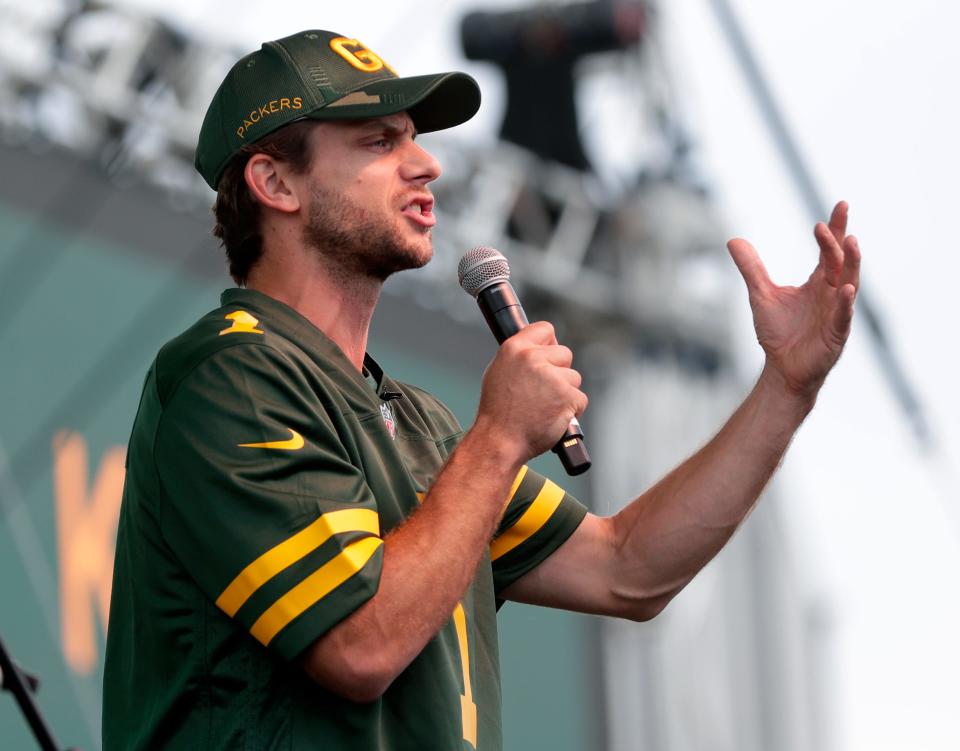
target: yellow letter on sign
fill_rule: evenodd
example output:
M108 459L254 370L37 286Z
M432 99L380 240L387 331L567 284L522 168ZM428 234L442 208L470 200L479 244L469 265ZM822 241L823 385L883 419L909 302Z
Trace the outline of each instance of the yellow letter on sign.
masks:
M95 613L99 613L101 623L106 626L109 610L115 549L114 541L124 479L125 450L121 447L113 447L106 452L92 486L88 489L88 460L86 443L79 434L62 430L53 439L55 505L58 543L61 598L61 640L66 661L75 672L87 674L92 670L97 660Z

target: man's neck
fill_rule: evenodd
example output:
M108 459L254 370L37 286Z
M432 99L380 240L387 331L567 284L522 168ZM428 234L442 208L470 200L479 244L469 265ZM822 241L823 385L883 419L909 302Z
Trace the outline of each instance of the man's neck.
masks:
M368 278L334 278L315 269L283 270L283 274L259 263L250 275L247 286L282 302L294 309L312 323L337 345L356 368L362 370L370 323L382 286L379 280Z

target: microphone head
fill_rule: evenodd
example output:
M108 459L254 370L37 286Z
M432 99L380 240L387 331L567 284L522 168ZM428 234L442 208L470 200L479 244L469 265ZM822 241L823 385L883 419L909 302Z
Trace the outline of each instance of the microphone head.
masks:
M460 285L471 296L476 297L484 289L492 284L503 281L508 281L510 277L510 269L507 260L498 250L483 246L476 246L464 254L458 265L458 277Z

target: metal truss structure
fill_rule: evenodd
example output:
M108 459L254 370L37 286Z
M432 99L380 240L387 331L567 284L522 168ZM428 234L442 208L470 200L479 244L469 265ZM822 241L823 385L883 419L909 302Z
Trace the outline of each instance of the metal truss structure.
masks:
M437 189L442 232L437 262L420 274L401 276L390 288L398 293L426 286L417 296L467 321L476 315L451 283L458 256L479 238L509 255L517 283L562 318L576 338L591 339L600 326L613 337L632 338L641 329L651 345L667 346L716 364L727 357L725 275L714 252L721 234L708 199L700 187L674 177L641 181L627 196L607 197L596 177L541 160L509 143L481 150L443 139L436 142L448 174ZM17 5L3 9L3 35L8 38L0 53L0 94L16 105L0 109L0 127L6 139L61 145L98 161L117 182L148 181L166 190L173 204L188 210L207 210L211 193L192 167L196 137L209 97L239 51L198 40L155 18L105 3L86 3L77 8Z

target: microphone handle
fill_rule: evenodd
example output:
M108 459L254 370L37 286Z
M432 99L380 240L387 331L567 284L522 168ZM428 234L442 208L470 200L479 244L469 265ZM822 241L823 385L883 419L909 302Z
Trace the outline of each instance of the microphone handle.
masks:
M485 288L478 293L476 298L483 315L498 343L502 344L505 340L527 326L529 322L511 284L504 280ZM552 449L558 456L567 474L574 476L584 473L589 469L592 463L584 441L582 429L577 419L573 418L562 437Z

